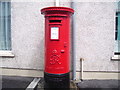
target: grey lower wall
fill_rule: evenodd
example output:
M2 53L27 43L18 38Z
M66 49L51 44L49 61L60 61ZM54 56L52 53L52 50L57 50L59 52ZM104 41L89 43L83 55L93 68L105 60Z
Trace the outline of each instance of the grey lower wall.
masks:
M77 39L76 38L77 45L74 47L77 47L77 55L76 53L77 59L77 70L79 70L80 66L79 58L84 58L84 70L87 71L118 71L118 61L111 61L111 58L114 54L114 39L115 19L115 4L112 2L78 2L76 3L75 4L75 23ZM11 13L12 19L12 24L11 28L12 36L12 50L16 57L12 58L1 58L2 60L2 67L13 68L34 69L43 69L44 65L44 16L40 14L40 9L41 9L45 7L52 6L55 4L52 2L13 2L11 3L12 7L11 9L12 15ZM59 5L70 7L71 3L70 2L66 3L63 2Z

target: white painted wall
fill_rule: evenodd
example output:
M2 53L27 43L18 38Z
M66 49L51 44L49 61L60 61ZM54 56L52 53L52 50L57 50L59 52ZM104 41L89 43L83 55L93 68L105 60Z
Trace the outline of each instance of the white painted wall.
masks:
M114 50L114 34L115 14L115 7L114 3L108 2L79 2L75 3L75 17L77 31L76 35L77 35L76 43L77 41L77 70L79 70L80 66L79 58L84 58L84 70L87 71L118 71L118 62L116 61L111 61L111 57L113 56ZM12 50L16 57L12 58L1 58L2 60L2 67L13 68L34 69L43 69L44 63L44 16L40 14L40 9L44 8L45 7L52 6L55 4L52 2L23 2L12 2L12 12L12 25L11 29L12 35ZM70 7L70 3L61 2L60 5Z
M77 59L78 61L77 66L77 70L79 70L79 58L84 58L84 70L87 71L117 71L118 69L118 62L111 61L111 57L113 56L114 50L114 34L115 16L115 7L114 3L106 2L100 2L98 3L92 2L88 3L78 3L74 6L76 6L76 18L75 16L76 22L76 26L78 30L76 31L79 31L75 34L77 34L77 41L76 39L77 45Z

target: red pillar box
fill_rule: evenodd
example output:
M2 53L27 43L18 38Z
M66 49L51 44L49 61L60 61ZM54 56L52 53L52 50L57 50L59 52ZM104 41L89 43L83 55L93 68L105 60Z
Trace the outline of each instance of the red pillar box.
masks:
M45 15L45 65L44 72L45 82L48 82L49 85L46 86L58 87L59 89L61 86L61 84L59 88L56 84L56 82L59 82L60 85L60 82L58 81L65 81L63 80L69 81L70 64L70 17L74 12L74 10L70 8L64 7L46 7L48 8L43 8L41 11L41 13ZM51 81L51 77L52 79L52 84Z

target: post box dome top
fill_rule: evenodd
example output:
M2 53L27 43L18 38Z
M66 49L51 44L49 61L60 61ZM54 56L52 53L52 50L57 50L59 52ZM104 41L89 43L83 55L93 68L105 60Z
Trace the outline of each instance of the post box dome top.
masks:
M65 7L49 7L41 9L41 14L46 14L44 15L51 14L73 14L74 12L75 11L71 8Z

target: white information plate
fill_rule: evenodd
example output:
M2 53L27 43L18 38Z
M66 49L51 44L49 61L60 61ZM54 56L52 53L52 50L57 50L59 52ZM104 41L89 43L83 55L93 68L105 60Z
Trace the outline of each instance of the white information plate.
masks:
M54 39L59 39L59 27L51 27L51 37L49 38Z

